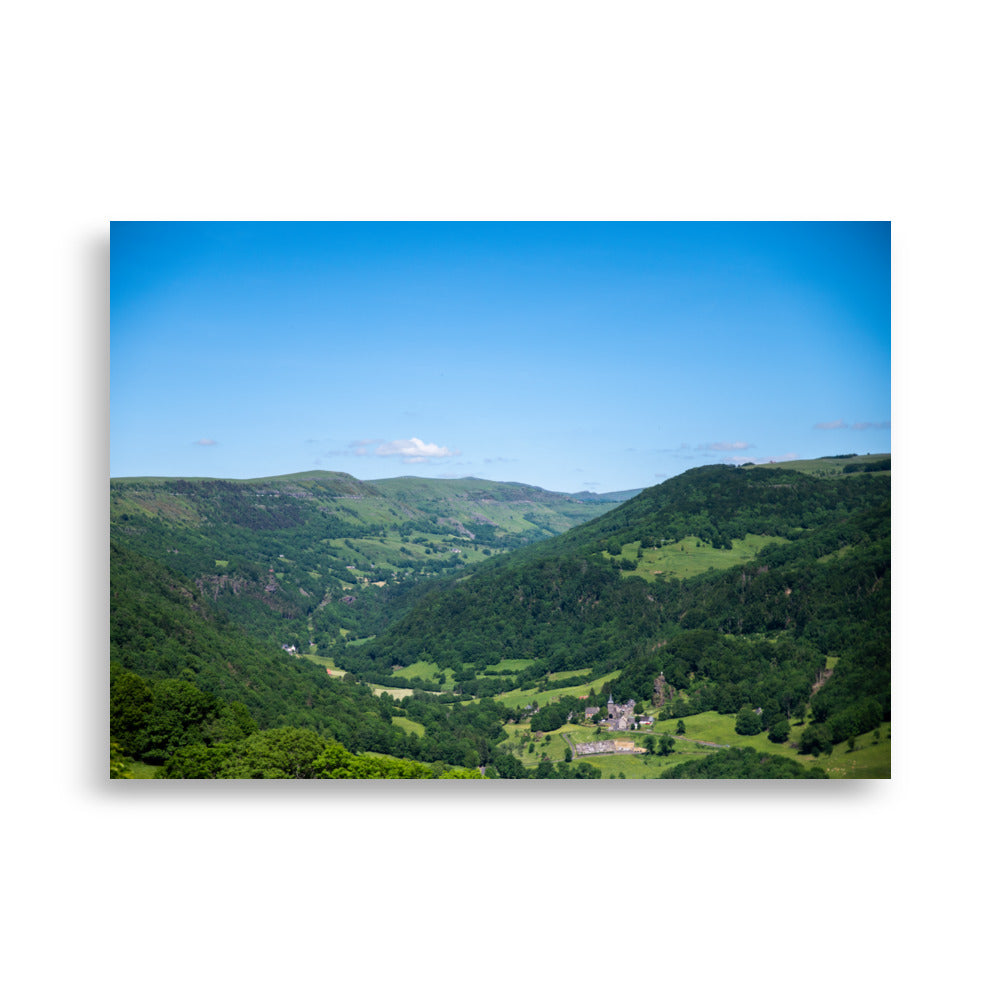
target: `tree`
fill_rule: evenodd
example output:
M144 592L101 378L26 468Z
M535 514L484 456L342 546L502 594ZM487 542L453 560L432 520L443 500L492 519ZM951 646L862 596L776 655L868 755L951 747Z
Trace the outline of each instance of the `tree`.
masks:
M678 720L676 731L677 735L685 735L686 729L684 719Z
M828 727L824 724L813 723L804 730L800 739L799 752L805 754L810 753L816 756L824 752L831 752L833 747L833 741Z
M780 744L788 740L790 733L790 724L787 719L780 719L771 726L768 736L768 739L772 742Z
M736 733L740 735L757 735L762 731L763 725L760 717L750 705L745 705L737 712L735 727Z
M152 705L152 689L148 682L132 671L124 670L117 664L112 664L110 698L110 730L112 739L119 744L124 755L135 757L141 756L149 741L146 731L148 718Z
M233 778L313 778L321 776L316 760L329 749L324 740L313 731L290 727L281 727L252 735L239 744L240 751L228 760L220 777Z
M131 777L127 762L124 757L120 745L114 741L110 742L110 778L115 779L126 779Z
M668 735L664 735L660 741L660 751L661 755L666 756L670 755L674 750L675 741L674 738Z
M566 763L572 762L573 757L573 753L571 747L566 747L564 754L564 759Z

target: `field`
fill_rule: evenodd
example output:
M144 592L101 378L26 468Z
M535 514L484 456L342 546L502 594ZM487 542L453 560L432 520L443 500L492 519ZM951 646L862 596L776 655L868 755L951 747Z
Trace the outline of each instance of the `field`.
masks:
M421 737L425 736L425 727L421 722L398 716L394 716L390 722L408 733L414 733Z
M389 688L373 684L369 684L369 688L375 696L380 696L387 692L394 700L401 700L414 694L414 690L409 688Z
M432 685L438 685L437 675L443 672L444 680L440 684L441 690L450 691L454 688L454 673L451 668L445 668L442 672L435 662L417 661L395 672L395 676L410 680L420 680Z
M638 562L636 570L621 570L624 576L638 576L649 581L661 576L667 579L685 579L696 576L709 570L724 569L753 560L765 546L787 541L779 538L749 534L744 539L733 539L733 549L715 549L693 536L689 536L677 542L664 545L651 549L643 549L639 557L639 542L628 543L622 546L621 557ZM613 559L606 551L605 558Z
M137 779L150 779L154 778L159 766L136 761L128 761L128 774L130 778Z
M333 658L319 656L314 654L301 654L303 658L324 667L329 675L335 677L345 677L346 671L336 669Z
M604 684L619 677L620 671L613 671L594 680L575 686L559 688L552 688L544 691L534 688L513 691L496 695L492 698L499 703L511 707L519 708L533 703L541 707L564 697L586 697L591 689L599 691ZM581 671L572 671L573 675Z
M890 777L891 727L887 724L882 725L878 741L873 733L864 734L856 740L855 751L850 751L846 743L838 744L830 755L815 756L799 754L790 744L773 744L764 732L755 736L741 736L735 732L735 717L708 712L684 718L686 732L682 738L676 735L678 719L655 723L651 732L658 740L663 735L675 736L674 752L666 757L659 754L627 754L589 755L576 758L596 766L606 778L624 777L632 779L658 778L664 769L671 769L686 761L700 758L717 750L697 742L713 743L720 747L750 747L764 754L790 758L807 767L819 767L832 778L886 778ZM595 726L567 725L542 737L532 738L529 722L504 726L511 738L500 746L516 756L528 768L536 768L545 753L554 764L563 760L566 746L618 736L633 740L642 748L650 734L649 729L617 734L597 733ZM790 742L795 742L805 725L793 727Z
M800 459L770 463L768 467L783 468L791 469L804 474L819 476L843 475L845 465L874 463L892 457L887 453L859 455L845 457L824 457L816 459ZM882 476L892 475L889 471L873 473Z
M855 751L849 751L847 743L835 745L832 755L813 756L800 754L789 744L797 742L806 725L792 726L789 742L782 744L772 743L764 732L754 736L745 736L735 733L735 717L707 712L684 718L685 730L684 739L675 736L677 750L681 749L686 741L700 740L732 747L751 747L763 753L791 758L808 767L818 766L832 777L887 778L890 774L890 724L882 725L879 743L874 743L874 733L864 734L857 739ZM654 726L654 733L676 735L678 719L663 722L657 721Z

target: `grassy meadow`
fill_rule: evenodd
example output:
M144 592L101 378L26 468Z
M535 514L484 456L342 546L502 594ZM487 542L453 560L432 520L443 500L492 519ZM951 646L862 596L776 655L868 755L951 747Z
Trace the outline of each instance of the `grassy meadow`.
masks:
M844 468L849 465L866 464L890 459L890 453L833 457L823 457L815 459L799 459L769 463L768 468L787 468L807 475L824 476L844 475ZM881 476L889 476L891 472L887 470L869 474Z
M633 740L642 748L651 734L658 740L664 735L675 736L674 752L665 758L658 753L589 755L574 759L584 760L598 768L604 777L657 778L663 770L727 747L750 747L766 755L786 757L797 761L806 767L818 766L831 778L886 778L890 776L891 728L888 723L881 726L877 740L875 733L866 733L856 739L853 752L846 742L835 746L831 754L817 757L800 753L790 744L797 741L806 725L794 726L788 743L773 744L764 733L747 737L735 732L735 717L712 712L684 717L685 736L676 736L678 719L656 722L652 728L620 733L597 732L596 726L568 724L553 732L540 737L533 737L529 721L504 726L509 738L501 747L514 754L527 768L537 767L545 753L554 764L563 760L566 747L595 740L622 737ZM704 743L717 744L712 748Z
M624 569L620 572L625 576L638 576L650 582L661 576L667 579L687 579L708 571L725 569L753 560L767 545L785 543L785 539L760 535L748 534L744 539L733 539L732 549L715 549L694 536L688 536L679 541L639 552L640 542L628 543L622 546L621 557L638 563L635 570ZM602 555L614 561L613 557L606 551Z

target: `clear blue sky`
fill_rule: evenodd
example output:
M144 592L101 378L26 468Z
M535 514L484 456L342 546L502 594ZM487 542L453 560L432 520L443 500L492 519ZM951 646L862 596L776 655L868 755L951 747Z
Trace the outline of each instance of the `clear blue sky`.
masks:
M250 478L323 468L371 479L408 475L512 480L563 491L606 491L649 486L695 465L890 451L890 227L888 223L483 223L111 223L111 475Z

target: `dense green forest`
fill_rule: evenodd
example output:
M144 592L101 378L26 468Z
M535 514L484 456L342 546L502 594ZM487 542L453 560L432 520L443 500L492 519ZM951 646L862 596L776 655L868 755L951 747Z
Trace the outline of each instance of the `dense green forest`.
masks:
M887 456L841 456L790 467L710 466L694 469L627 499L580 500L512 484L405 479L366 483L328 472L249 482L162 480L112 481L111 614L111 770L128 773L128 761L153 768L160 777L680 777L811 777L809 763L859 751L851 764L870 758L868 774L887 774L887 740L877 740L890 719L890 464ZM650 737L635 735L627 764L613 774L608 759L580 760L579 744L602 738L608 698L634 700ZM681 736L684 722L714 738L697 740Z

